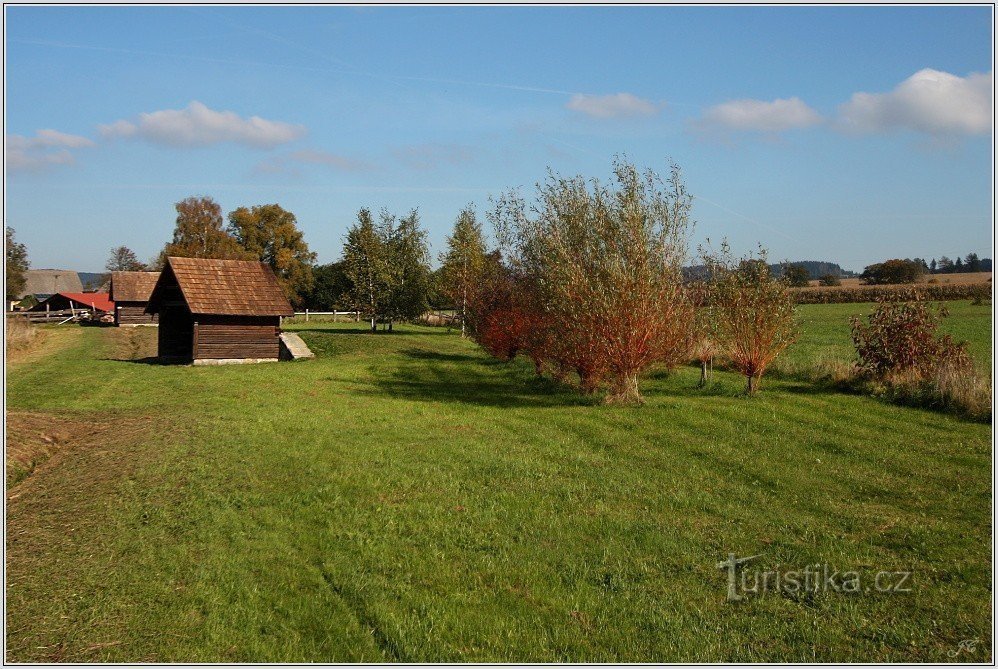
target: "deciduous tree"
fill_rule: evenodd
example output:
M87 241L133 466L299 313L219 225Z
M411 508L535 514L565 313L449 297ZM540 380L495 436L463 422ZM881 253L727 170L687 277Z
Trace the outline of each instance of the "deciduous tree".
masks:
M20 297L26 285L25 273L30 264L28 258L26 246L22 243L17 242L15 238L15 229L6 226L5 237L6 267L6 299L16 299Z
M440 255L442 284L446 293L455 306L460 319L462 336L466 335L469 305L469 300L482 274L486 252L486 247L481 226L477 221L474 208L470 205L460 211L451 235L447 237L447 250Z
M717 320L717 330L719 343L734 365L747 379L747 393L752 394L757 390L759 381L772 361L795 340L797 333L793 299L785 280L771 276L764 250L760 250L757 258L734 259L726 242L718 254L703 254L710 282L710 301Z
M682 285L681 268L686 255L691 199L675 165L667 182L650 171L641 172L624 160L615 161L613 185L580 177L564 178L552 174L538 189L536 206L529 210L516 192L501 196L492 215L501 245L508 244L514 271L537 290L537 312L551 327L561 349L581 358L574 363L581 376L604 375L610 384L609 403L641 403L638 376L653 363L671 368L686 359L691 347L692 306Z
M110 272L119 271L142 271L146 270L146 265L137 259L137 255L129 248L125 246L120 246L112 249L108 260L105 266L106 270Z
M429 251L427 246L426 233L420 226L418 213L415 209L400 220L387 211L382 211L378 233L381 238L385 259L386 292L383 311L389 330L392 330L394 321L413 320L425 313L428 308L428 300L430 273L428 265Z
M176 225L171 242L167 244L156 264L165 264L165 258L169 256L226 259L251 259L252 257L224 227L224 221L220 205L210 197L189 197L175 204L177 214Z
M250 207L240 207L230 213L228 232L249 255L271 266L286 296L293 305L300 306L304 294L311 288L313 281L313 266L317 256L310 251L293 213L274 203Z
M348 230L343 252L343 261L346 274L350 282L350 298L356 309L362 313L370 322L371 332L376 331L376 324L382 316L386 297L387 273L385 248L369 210L363 207L358 213L356 223Z

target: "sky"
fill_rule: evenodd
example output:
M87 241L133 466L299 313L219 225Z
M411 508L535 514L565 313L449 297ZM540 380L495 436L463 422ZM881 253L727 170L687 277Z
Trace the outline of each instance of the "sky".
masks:
M693 245L725 239L741 254L763 244L772 260L828 260L852 270L892 257L991 256L993 199L993 19L991 7L42 7L5 7L5 222L27 246L32 267L100 271L113 247L123 244L150 260L172 236L176 202L191 195L211 195L225 210L275 202L294 213L320 263L338 260L345 233L361 207L403 214L417 207L436 258L461 208L472 203L483 220L491 197L515 187L528 197L549 168L563 175L609 178L616 154L665 175L675 161L695 199Z

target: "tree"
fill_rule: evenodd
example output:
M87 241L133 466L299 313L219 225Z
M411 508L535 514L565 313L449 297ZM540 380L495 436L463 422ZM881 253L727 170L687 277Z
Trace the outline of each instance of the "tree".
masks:
M165 258L170 256L227 259L250 259L251 257L240 245L237 240L223 228L224 221L221 208L211 197L189 197L175 204L177 213L176 224L172 241L168 243L157 259L155 264L160 267L165 265Z
M734 367L747 378L747 394L754 394L765 371L772 361L796 339L797 330L793 299L785 280L772 277L768 268L765 251L761 247L757 258L748 257L737 261L732 255L728 245L723 243L719 254L713 255L704 254L704 262L708 269L710 285L710 301L717 320L717 336L721 347L729 356Z
M344 260L324 265L320 265L313 268L313 275L314 281L312 287L303 297L303 306L308 309L317 310L335 310L350 303L351 284L347 274Z
M833 274L826 274L819 278L819 285L824 286L840 286L842 285L841 281L839 277Z
M472 205L468 205L459 213L451 235L447 237L447 251L441 254L440 259L442 265L440 270L443 289L456 307L461 323L461 335L466 336L466 327L470 296L481 276L483 269L486 247L481 226L476 219L475 211Z
M929 266L930 273L936 273L937 269L937 263L935 259L936 258L933 258Z
M964 272L963 260L959 257L957 257L954 263L954 267L953 269L954 273L960 273Z
M301 306L303 295L309 291L313 282L313 266L317 256L311 252L298 227L295 215L276 204L268 204L250 207L240 207L230 213L228 231L249 256L266 263L271 266L288 300L295 306Z
M870 285L891 284L912 283L918 281L924 274L925 269L921 263L906 259L892 259L881 263L876 263L866 267L860 277L863 282Z
M414 209L406 216L398 220L387 211L382 211L378 232L384 249L386 292L383 307L383 314L390 332L395 320L413 320L425 313L428 308L428 295L430 287L430 271L428 265L429 253L425 231L420 228L418 212Z
M363 208L358 213L356 223L348 230L343 253L343 261L347 277L350 283L350 298L356 309L362 313L370 322L371 332L376 331L376 325L383 313L387 283L384 244L375 226L370 210Z
M132 250L125 246L120 246L112 249L108 260L105 266L106 270L110 272L121 271L142 271L146 270L146 265L140 261Z
M6 226L6 296L8 300L20 298L26 284L25 273L30 265L25 244L15 241L15 229Z
M982 272L982 263L977 253L969 253L966 257L964 264L966 272Z
M685 258L692 200L675 165L667 182L649 170L642 173L625 160L616 159L612 185L580 177L562 178L552 173L538 188L536 204L530 211L515 191L500 197L491 216L501 248L509 262L517 291L532 294L533 310L554 342L552 362L570 364L578 371L584 385L600 374L611 383L607 403L641 403L638 381L640 374L654 363L670 369L686 359L691 346L693 308L683 288L681 269ZM564 359L564 352L576 359Z
M808 286L810 281L810 274L803 266L794 264L785 264L783 267L783 276L789 285L795 287L801 287Z
M938 273L951 273L953 270L953 263L951 259L946 256L942 256L939 261L938 266Z

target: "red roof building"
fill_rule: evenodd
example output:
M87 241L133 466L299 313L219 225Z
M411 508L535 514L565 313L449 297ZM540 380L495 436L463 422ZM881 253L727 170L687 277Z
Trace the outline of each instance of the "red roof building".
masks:
M30 311L51 311L78 310L114 313L114 304L110 299L109 292L86 292L82 293L72 292L61 292L55 294L31 308Z

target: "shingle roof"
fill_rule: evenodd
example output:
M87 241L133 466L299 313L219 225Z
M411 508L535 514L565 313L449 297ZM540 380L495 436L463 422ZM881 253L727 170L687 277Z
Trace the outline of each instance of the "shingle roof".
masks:
M111 285L110 289L111 299L115 301L136 302L147 302L154 288L159 277L160 272L128 271L111 272Z
M269 265L256 261L169 257L168 263L174 274L189 308L193 314L207 314L253 316L292 316L294 312Z
M74 271L54 269L30 269L25 271L25 284L20 297L28 295L50 295L61 292L83 292L83 286L78 273Z

